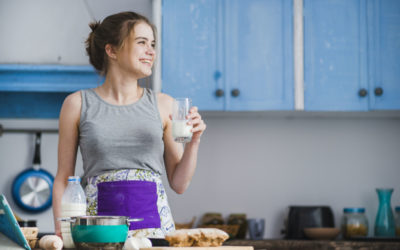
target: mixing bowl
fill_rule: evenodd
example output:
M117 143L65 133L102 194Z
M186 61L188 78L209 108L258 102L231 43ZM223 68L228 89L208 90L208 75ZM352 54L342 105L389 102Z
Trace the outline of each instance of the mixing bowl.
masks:
M113 249L122 249L125 241L128 235L129 227L130 222L143 220L141 219L129 219L129 217L123 216L78 216L74 217L61 219L64 221L69 221L71 224L71 233L76 249L100 249L104 250Z

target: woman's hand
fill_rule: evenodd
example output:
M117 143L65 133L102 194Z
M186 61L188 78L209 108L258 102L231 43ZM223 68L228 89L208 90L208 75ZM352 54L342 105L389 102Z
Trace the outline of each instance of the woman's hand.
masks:
M60 227L56 227L55 231L55 235L56 235L62 239L62 236Z
M190 109L188 117L186 118L190 121L188 121L188 125L192 125L193 126L192 130L191 130L193 134L192 136L191 143L193 142L196 143L200 142L200 138L202 134L206 128L206 124L205 123L202 119L200 114L198 112L198 108L195 106L194 106Z

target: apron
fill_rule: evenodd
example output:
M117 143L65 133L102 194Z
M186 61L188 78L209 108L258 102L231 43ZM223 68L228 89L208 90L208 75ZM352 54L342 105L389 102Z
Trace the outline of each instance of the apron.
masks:
M100 215L108 215L127 216L131 218L137 218L142 219L141 221L131 222L129 228L131 230L135 230L149 228L161 228L160 218L157 207L157 187L155 182L131 180L132 181L121 181L103 182L97 184L98 191L97 214Z
M130 223L130 236L153 238L163 238L169 232L175 230L175 227L170 209L168 203L166 193L159 174L146 170L132 169L130 170L116 170L107 172L97 176L88 178L88 183L85 189L88 204L87 211L87 215L105 215L128 216L131 218L139 218L144 220Z

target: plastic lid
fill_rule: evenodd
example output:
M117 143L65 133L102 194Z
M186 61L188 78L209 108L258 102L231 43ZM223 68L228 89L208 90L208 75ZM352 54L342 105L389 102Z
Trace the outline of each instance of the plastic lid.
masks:
M344 208L343 211L345 213L363 213L365 212L365 208L359 207L361 208Z
M80 180L80 176L69 176L68 179L69 182L76 181L80 182L81 178Z

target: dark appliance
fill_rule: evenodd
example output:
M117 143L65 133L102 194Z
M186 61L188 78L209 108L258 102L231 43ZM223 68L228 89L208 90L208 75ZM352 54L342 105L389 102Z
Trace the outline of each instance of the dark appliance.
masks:
M304 228L315 227L334 227L334 217L331 208L328 206L290 206L286 223L286 227L284 231L286 239L307 239L303 231Z

